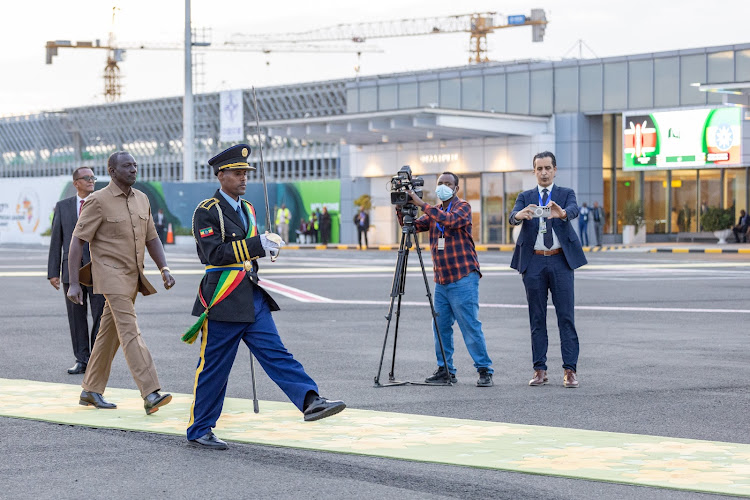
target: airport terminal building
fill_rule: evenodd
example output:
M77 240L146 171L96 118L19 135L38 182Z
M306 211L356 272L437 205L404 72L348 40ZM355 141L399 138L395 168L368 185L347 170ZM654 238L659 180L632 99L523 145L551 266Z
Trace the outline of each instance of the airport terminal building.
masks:
M697 214L707 206L747 211L750 156L750 69L750 43L607 58L495 63L257 89L267 177L272 184L272 204L288 203L294 194L295 221L306 216L325 204L341 227L334 241L355 242L354 200L365 194L372 199L370 244L397 243L398 233L387 183L403 164L425 178L425 199L434 202L437 176L448 169L460 176L461 196L472 204L475 242L482 244L512 243L512 232L506 220L518 192L536 185L530 164L534 154L546 149L556 153L558 165L557 183L576 189L579 203L599 201L606 213L605 242L621 241L625 203L637 202L643 207L649 240L668 240L678 233L700 231ZM98 176L106 175L106 157L122 148L133 153L139 164L140 180L155 183L176 223L190 224L184 214L211 191L205 186L213 177L205 161L225 146L221 141L223 113L233 96L242 109L241 136L253 147L259 142L251 93L247 91L196 95L195 154L191 186L182 182L182 101L180 97L75 108L46 113L0 118L0 175L27 190L33 180L68 179L76 166L91 165ZM0 202L0 235L15 230L19 192ZM44 203L40 201L34 232L44 230ZM256 171L251 180L261 180Z

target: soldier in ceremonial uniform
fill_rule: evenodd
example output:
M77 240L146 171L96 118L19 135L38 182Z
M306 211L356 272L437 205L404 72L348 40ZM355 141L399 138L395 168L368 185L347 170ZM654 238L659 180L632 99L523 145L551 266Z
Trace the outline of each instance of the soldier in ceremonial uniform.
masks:
M194 400L191 407L187 439L191 445L213 449L226 449L228 445L211 432L221 413L229 375L240 341L244 341L269 376L302 412L306 421L318 420L339 413L347 406L341 401L332 401L319 396L317 385L305 372L302 366L283 345L270 312L279 310L278 305L259 284L257 259L276 254L285 243L277 234L259 234L253 205L240 197L246 192L247 172L255 169L246 162L251 149L248 145L240 144L226 150L209 160L221 185L214 196L200 203L193 215L193 234L196 240L198 256L206 268L192 313L200 319L182 338L190 344L200 337L200 357L195 375Z

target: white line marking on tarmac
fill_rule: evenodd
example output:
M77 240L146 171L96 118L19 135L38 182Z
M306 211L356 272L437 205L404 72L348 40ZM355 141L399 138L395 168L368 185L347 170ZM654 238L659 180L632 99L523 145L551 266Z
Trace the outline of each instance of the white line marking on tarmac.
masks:
M332 300L300 289L285 285L279 283L268 279L263 279L260 283L262 287L298 301L303 302L315 302L317 303L328 302Z
M590 264L575 271L581 274L617 270L623 270L633 273L647 271L646 275L654 270L665 272L671 269L683 269L687 270L702 269L733 268L750 268L750 262L693 262L695 263L655 264L608 264L594 265ZM326 268L325 272L332 274L359 274L394 273L394 266L366 266ZM321 267L276 267L272 265L262 268L261 276L269 275L292 274L306 275L313 274L321 274ZM41 271L0 271L0 277L46 277L46 273ZM491 272L517 274L517 272L506 265L487 265L482 267L483 274ZM171 271L173 275L202 275L205 271L199 268L195 269L176 269ZM158 275L159 271L154 269L144 271L148 275ZM431 266L424 266L428 276L432 274L433 270ZM414 267L408 273L420 273L419 267Z

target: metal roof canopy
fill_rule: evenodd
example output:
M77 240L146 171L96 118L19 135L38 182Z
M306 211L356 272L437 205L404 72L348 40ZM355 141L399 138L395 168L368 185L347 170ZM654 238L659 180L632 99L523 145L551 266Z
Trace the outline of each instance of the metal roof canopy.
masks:
M261 125L268 128L269 135L289 136L319 142L343 142L353 145L364 145L391 142L415 142L433 140L444 140L510 136L534 136L551 132L551 117L540 117L434 108L418 108L414 109L386 111L286 120L263 121Z
M707 92L719 93L723 95L723 103L726 104L744 107L750 107L750 82L732 82L728 83L702 84L696 84L700 91Z

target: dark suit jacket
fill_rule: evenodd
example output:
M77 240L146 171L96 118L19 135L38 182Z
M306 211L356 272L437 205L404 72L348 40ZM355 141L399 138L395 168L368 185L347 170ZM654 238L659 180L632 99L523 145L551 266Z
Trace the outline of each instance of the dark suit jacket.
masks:
M208 318L212 320L234 322L251 323L255 321L254 301L253 296L256 288L264 293L271 311L279 310L278 305L268 293L259 286L257 274L258 268L257 259L266 255L260 241L260 236L248 237L244 226L237 213L217 190L213 198L204 201L196 208L193 218L193 233L196 240L198 256L203 264L218 265L242 264L246 261L251 261L253 270L247 273L245 277L229 296L209 310ZM210 303L222 273L218 272L207 272L201 281L200 290L206 304ZM192 312L193 316L200 316L205 309L197 296ZM219 207L222 213L224 230L224 242L222 240ZM253 217L245 210L245 214L250 222Z
M579 213L575 193L572 189L554 185L549 197L567 212L567 220L557 219L548 219L548 227L550 222L553 230L559 241L568 264L573 270L587 263L580 241L570 222L577 217ZM524 273L532 257L539 228L539 218L534 218L530 220L523 220L521 232L515 248L511 263L512 268ZM531 204L539 204L539 194L536 185L533 189L520 193L508 221L512 221L516 213Z
M69 283L68 262L68 253L73 232L78 218L76 203L77 197L73 196L59 201L55 207L52 225L50 245L48 260L48 279L57 277L61 277L61 267L62 269L61 283ZM81 265L87 264L90 260L89 244L86 241L83 248L83 257Z
M369 214L365 212L364 216L364 223L363 228L366 232L369 228L369 224L370 224L369 218ZM358 211L355 215L353 219L354 224L359 228L360 228L360 223L359 219L361 212Z

